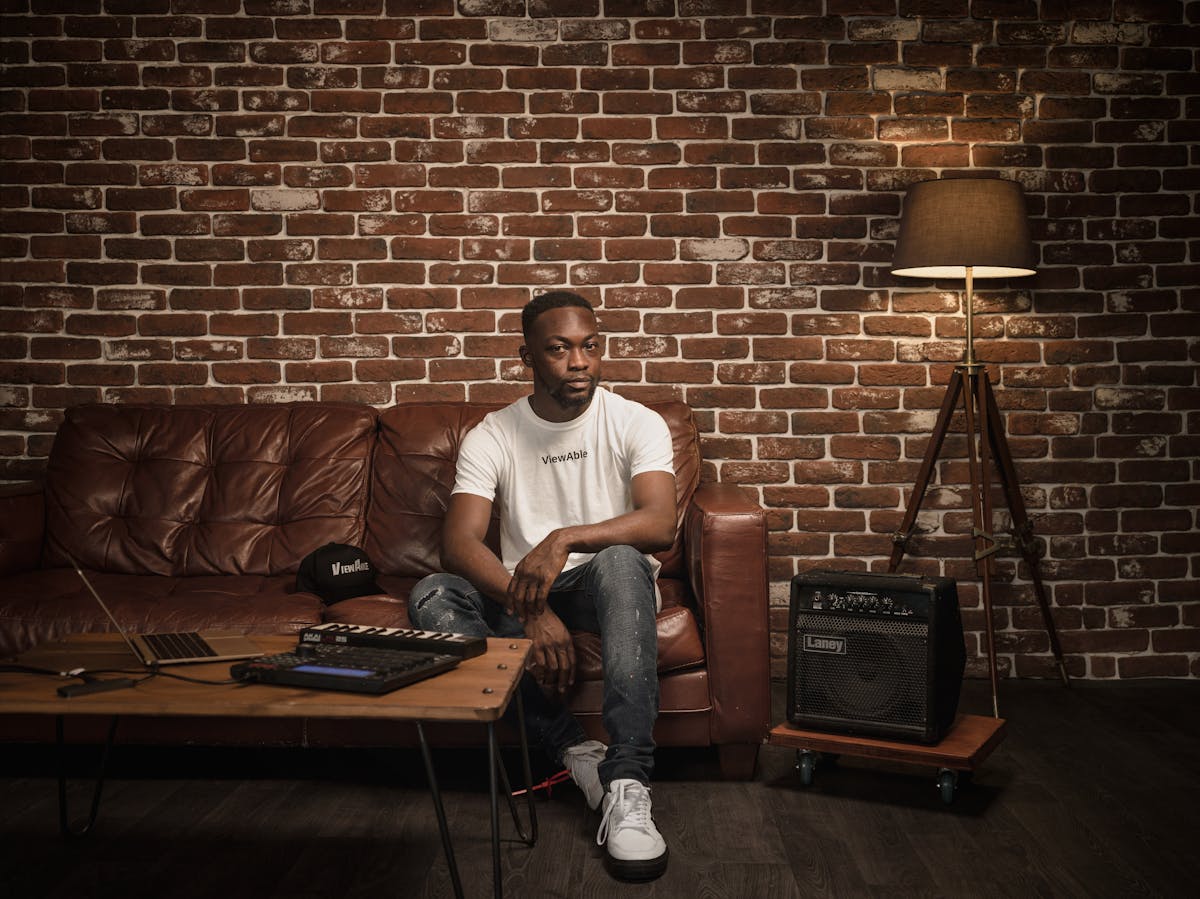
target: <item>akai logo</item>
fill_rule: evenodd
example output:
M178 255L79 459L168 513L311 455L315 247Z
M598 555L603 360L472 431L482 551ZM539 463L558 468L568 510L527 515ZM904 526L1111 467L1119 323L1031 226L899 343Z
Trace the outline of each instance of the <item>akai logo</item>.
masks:
M847 654L846 641L844 637L804 634L802 648L806 652L833 654Z

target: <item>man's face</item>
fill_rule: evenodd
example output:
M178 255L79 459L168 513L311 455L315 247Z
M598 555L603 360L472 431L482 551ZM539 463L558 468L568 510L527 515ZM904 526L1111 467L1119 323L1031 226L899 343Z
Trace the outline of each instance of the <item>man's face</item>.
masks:
M593 312L577 307L568 306L548 310L535 319L528 343L522 349L522 361L533 370L535 398L549 398L566 421L587 408L599 381L603 346Z

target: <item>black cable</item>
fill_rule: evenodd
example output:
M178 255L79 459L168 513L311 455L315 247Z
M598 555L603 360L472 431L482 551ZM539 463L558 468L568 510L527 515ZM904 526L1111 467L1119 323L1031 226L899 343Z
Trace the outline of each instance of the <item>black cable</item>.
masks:
M147 673L145 669L109 668L106 669L74 669L78 671L78 676L87 681L98 679L96 675L107 675L111 674L122 675L144 675L136 679L135 684L149 679L154 673Z
M220 680L208 680L192 677L174 672L165 671L156 666L149 673L142 669L122 669L118 668L98 669L75 669L64 671L14 663L0 663L0 672L25 673L59 677L75 677L87 682L98 679L98 675L118 674L123 675L143 675L135 679L134 684L139 684L158 676L168 677L193 683L208 685L232 685L242 683L240 679L232 678Z
M140 683L157 676L167 677L194 683L209 685L230 685L240 683L238 679L210 680L196 678L170 671L165 670L155 663L151 663L148 671L141 669L130 670L126 669L90 669L85 672L85 676L95 674L144 674L135 683Z
M81 669L74 669L71 671L64 671L27 665L16 663L0 663L0 672L25 673L46 675L58 677L82 677L83 673Z
M169 672L157 667L148 677L152 677L156 675L181 680L192 683L208 685L231 685L241 683L240 679L230 678L222 680L208 680L191 677L174 672Z

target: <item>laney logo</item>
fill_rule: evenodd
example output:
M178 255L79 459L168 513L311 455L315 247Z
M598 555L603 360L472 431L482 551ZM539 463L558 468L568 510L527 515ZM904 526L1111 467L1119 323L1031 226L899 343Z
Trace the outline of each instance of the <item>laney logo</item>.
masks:
M361 559L356 559L353 563L347 564L334 561L331 566L333 576L366 571L370 571L370 564Z
M803 641L803 651L810 652L836 654L846 654L846 641L845 637L824 636L805 634Z
M544 455L540 457L542 462L547 465L567 461L587 459L588 453L585 448L584 450L576 450L570 451L562 455Z

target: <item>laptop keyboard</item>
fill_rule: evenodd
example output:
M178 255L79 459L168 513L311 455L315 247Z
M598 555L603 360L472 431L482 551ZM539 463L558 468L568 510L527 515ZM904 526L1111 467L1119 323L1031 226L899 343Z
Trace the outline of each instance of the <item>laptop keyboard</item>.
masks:
M195 632L182 632L184 633L146 634L141 636L159 659L178 659L212 657L217 655L210 645Z

